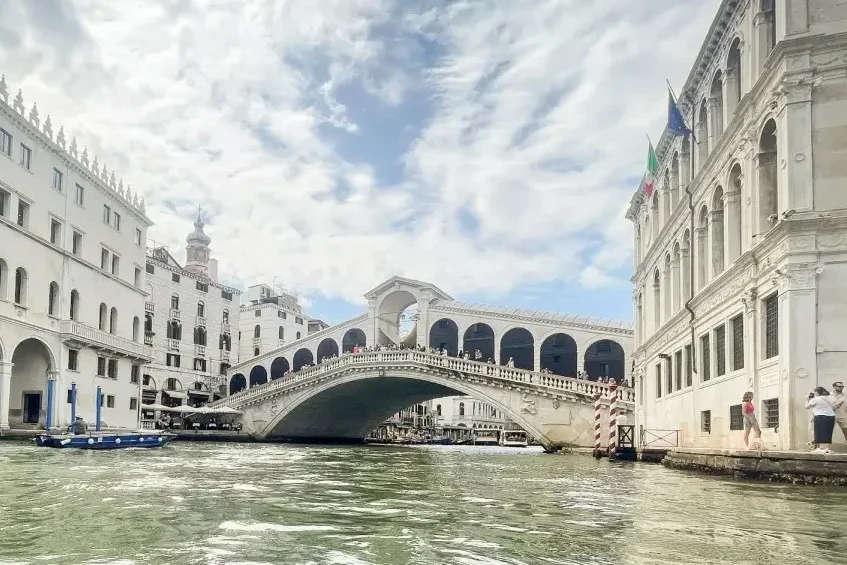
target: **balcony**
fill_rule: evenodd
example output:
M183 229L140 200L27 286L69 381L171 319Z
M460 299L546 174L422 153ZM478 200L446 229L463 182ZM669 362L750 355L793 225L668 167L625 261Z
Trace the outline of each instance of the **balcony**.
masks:
M205 357L206 355L206 346L197 344L195 344L195 355L199 357Z
M170 318L173 320L181 320L181 314L180 310L171 308L170 311Z
M145 312L148 313L153 314L155 309L155 304L151 302L145 302Z
M168 349L172 351L179 351L180 347L180 341L176 339L168 339Z
M206 327L207 323L206 317L200 316L196 316L196 326L201 327Z
M152 349L146 345L105 332L96 329L74 321L66 320L61 322L62 342L71 347L87 347L120 356L124 356L149 362L153 357Z
M224 362L229 363L230 361L230 352L222 349L221 354L221 361Z
M144 344L148 346L152 346L153 344L153 334L151 333L145 333L144 340Z
M259 337L255 337L252 339L252 343L254 347L258 347L261 346L261 338Z

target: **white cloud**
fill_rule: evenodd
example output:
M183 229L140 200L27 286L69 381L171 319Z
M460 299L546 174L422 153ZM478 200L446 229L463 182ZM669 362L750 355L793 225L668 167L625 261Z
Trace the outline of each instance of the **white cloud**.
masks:
M445 2L439 9L397 0L148 2L140 1L32 2L9 0L0 4L0 68L13 88L22 85L28 106L33 100L105 162L147 196L149 214L157 223L150 236L181 251L198 203L210 212L214 252L223 277L246 281L280 279L291 288L354 300L384 277L399 274L432 281L452 293L502 292L533 281L570 280L589 287L616 284L609 273L630 261L631 228L622 215L644 163L645 133L658 134L665 114L664 78L681 83L692 62L718 1L639 0L502 2L493 0ZM387 108L398 108L407 96L429 96L432 112L405 158L404 179L396 186L383 186L377 179L384 162L349 162L339 148L337 136L354 136L356 144L372 143L368 119L354 119L357 102L341 95L347 85L357 85ZM459 218L471 212L478 220L471 230ZM437 54L424 53L424 41L439 49Z

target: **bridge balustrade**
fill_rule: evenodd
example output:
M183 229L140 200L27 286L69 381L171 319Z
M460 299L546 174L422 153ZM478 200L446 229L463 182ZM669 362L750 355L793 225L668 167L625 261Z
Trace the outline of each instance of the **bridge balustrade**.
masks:
M593 398L595 393L599 393L603 399L608 398L610 389L609 385L592 381L538 372L412 350L394 350L390 351L376 351L345 354L335 359L326 360L316 366L302 369L297 372L271 382L239 392L212 404L214 406L232 405L258 397L267 395L274 390L311 380L346 366L377 366L388 363L415 363L444 368L466 374L478 375L518 383L566 391ZM634 403L636 398L632 388L617 387L617 395L619 402Z

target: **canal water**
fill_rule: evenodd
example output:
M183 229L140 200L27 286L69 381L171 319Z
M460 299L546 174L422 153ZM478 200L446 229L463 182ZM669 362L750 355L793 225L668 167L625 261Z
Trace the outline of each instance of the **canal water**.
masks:
M450 447L354 447L220 444L178 444L159 450L127 450L97 453L33 448L27 444L0 443L0 564L240 564L358 565L503 564L810 564L847 563L847 536L842 528L847 511L847 490L736 482L671 471L656 465L600 462L584 456L545 455L534 449Z

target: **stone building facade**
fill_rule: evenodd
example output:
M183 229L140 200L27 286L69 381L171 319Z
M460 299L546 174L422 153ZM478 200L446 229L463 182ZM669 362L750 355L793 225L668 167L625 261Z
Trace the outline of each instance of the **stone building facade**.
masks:
M246 360L305 337L309 334L310 320L303 311L296 294L280 287L275 287L265 284L257 284L249 287L247 294L248 303L241 306L241 315L239 328L240 342L240 358Z
M152 350L143 343L145 240L149 225L143 200L103 165L74 139L68 141L63 128L54 128L49 115L42 120L35 104L26 112L21 90L11 100L5 78L0 78L0 428L18 427L31 428L67 426L70 419L71 388L76 384L76 413L92 423L95 418L97 388L101 389L102 422L111 427L135 427L139 414L139 378L142 366L150 361Z
M638 397L638 424L647 429L679 429L683 446L743 447L740 407L743 392L753 391L765 442L774 448L796 449L806 442L809 418L803 405L810 389L847 377L847 348L843 330L847 325L847 44L847 14L842 3L834 0L723 0L678 100L694 136L675 136L665 130L656 149L660 165L656 192L649 199L640 186L626 215L635 226L634 308L636 321L634 363Z
M193 230L186 238L186 264L182 267L165 247L150 243L147 248L146 269L146 290L149 296L145 305L145 342L153 347L154 359L144 370L142 387L145 404L196 405L226 395L226 372L230 366L238 362L237 330L240 318L240 291L218 281L217 264L211 257L210 244L212 239L205 233L203 221L198 217ZM145 413L148 420L154 415Z

